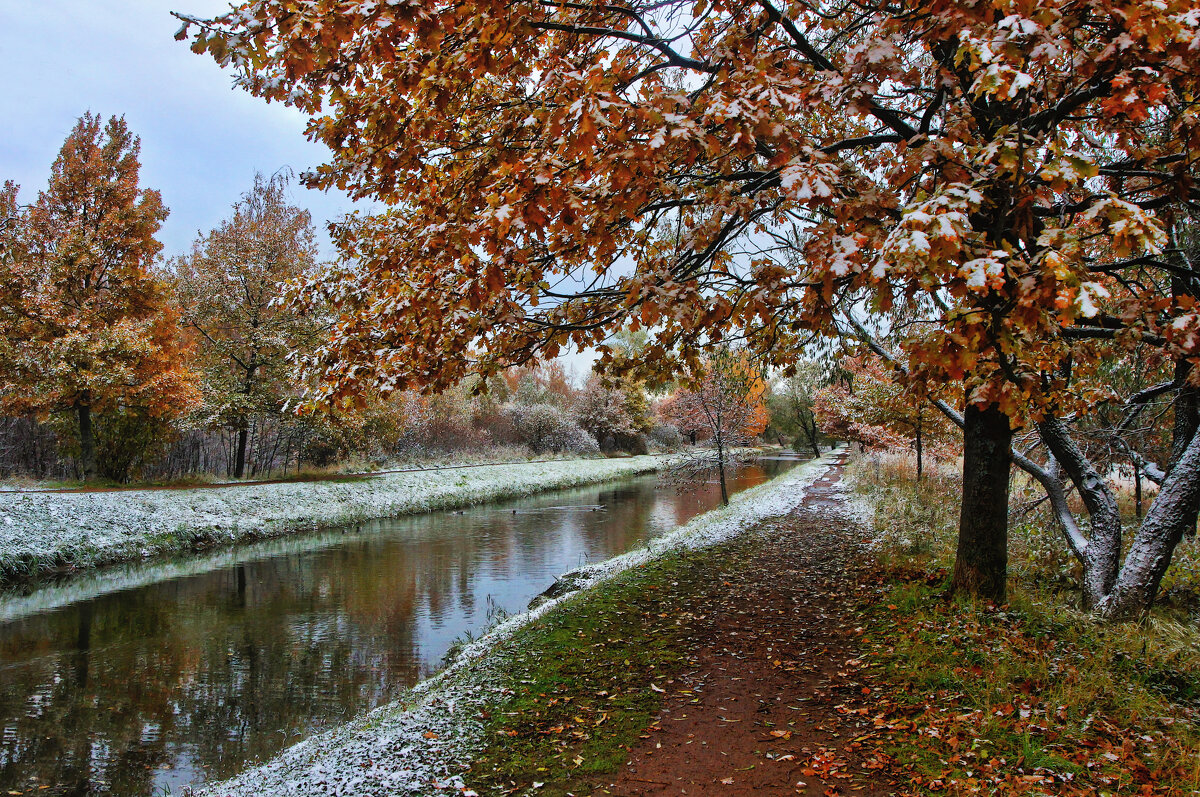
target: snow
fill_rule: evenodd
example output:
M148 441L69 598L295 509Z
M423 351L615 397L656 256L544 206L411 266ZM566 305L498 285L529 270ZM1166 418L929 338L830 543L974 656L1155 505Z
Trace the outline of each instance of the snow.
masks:
M337 729L313 737L284 751L277 757L230 780L198 791L206 797L330 795L375 796L461 794L466 787L459 775L469 764L473 753L485 745L479 717L482 710L511 690L510 675L497 648L522 628L579 594L573 591L509 619L468 646L448 669L414 687L405 699L373 711ZM775 479L732 497L730 506L701 515L644 547L607 561L571 571L571 583L582 589L592 588L622 572L674 551L702 549L753 529L768 519L789 513L802 502L806 489L824 472L834 457L828 455L800 466Z
M831 486L831 492L839 498L840 503L835 514L864 529L872 529L877 508L864 496L854 490L853 484L847 478L843 478Z
M373 475L350 481L305 482L175 490L142 490L82 493L9 493L0 495L0 580L9 580L57 567L82 568L201 549L327 527L349 525L375 519L471 505L625 477L660 469L666 463L661 456L643 456L620 459L586 459L476 466L464 468Z

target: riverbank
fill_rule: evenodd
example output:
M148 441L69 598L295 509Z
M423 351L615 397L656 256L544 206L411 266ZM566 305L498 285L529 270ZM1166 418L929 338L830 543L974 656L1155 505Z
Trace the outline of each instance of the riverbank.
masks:
M769 794L1127 794L1177 796L1200 793L1200 686L1196 632L1160 616L1138 625L1098 626L1069 608L1066 595L1046 592L1015 574L1010 605L995 608L946 598L947 563L938 557L957 487L955 474L937 472L919 484L874 462L858 467L855 486L841 484L828 456L748 492L642 551L573 574L559 583L584 587L504 624L471 646L447 672L415 688L408 699L292 748L274 760L203 792L211 797L260 794L566 795Z
M736 495L727 507L706 514L628 554L574 571L567 583L580 590L551 599L534 610L508 620L466 648L444 673L417 686L405 700L377 710L339 729L312 738L232 780L203 790L208 795L349 793L362 794L469 794L471 788L463 778L494 732L489 723L508 710L499 708L523 690L520 673L532 663L528 653L537 650L537 635L570 633L572 616L587 622L591 600L618 607L624 593L646 592L636 585L645 573L658 579L678 563L705 556L708 549L788 512L802 501L806 489L827 469L829 457L800 466L767 483ZM642 645L642 651L614 671L654 673L647 659L645 669L632 666L639 656L652 655L655 645ZM635 713L612 710L601 727L626 727ZM610 692L614 710L625 696ZM653 696L660 694L649 688L638 694ZM604 589L588 589L603 582Z
M51 572L81 570L116 563L182 553L378 519L467 506L633 476L661 469L670 458L661 455L628 458L572 460L491 465L392 473L331 480L172 490L161 489L112 492L23 492L0 495L0 584L17 582Z

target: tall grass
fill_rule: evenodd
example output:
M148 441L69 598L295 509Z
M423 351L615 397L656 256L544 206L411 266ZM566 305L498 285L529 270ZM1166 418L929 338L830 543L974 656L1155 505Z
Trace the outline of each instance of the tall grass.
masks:
M879 555L893 565L917 564L948 568L953 564L961 494L960 461L926 463L924 480L916 482L915 460L911 455L884 452L861 455L853 461L848 475L856 491L875 507L874 524ZM1010 491L1009 569L1016 585L1054 591L1062 601L1076 600L1083 571L1065 544L1065 539L1045 500L1041 487L1024 473L1014 469ZM1200 538L1192 535L1179 544L1163 582L1160 603L1177 621L1200 621ZM1124 542L1127 549L1138 526L1132 485L1119 481L1113 483L1125 524ZM1086 514L1077 496L1070 497L1073 508L1086 530ZM1144 485L1144 508L1148 508L1153 497L1152 490Z
M874 507L875 552L882 570L881 598L869 610L868 635L904 714L925 730L920 738L901 733L894 741L892 754L927 784L940 781L953 793L1154 794L1200 794L1200 628L1170 600L1139 624L1101 625L1074 608L1078 571L1045 507L1036 505L1029 485L1016 476L1011 524L1009 605L997 610L947 598L945 576L953 562L961 488L955 463L934 467L919 484L910 461L894 455L872 455L853 460L849 472L854 489ZM1195 542L1190 540L1182 548L1169 576L1176 597L1195 588ZM1123 496L1133 525L1132 502Z

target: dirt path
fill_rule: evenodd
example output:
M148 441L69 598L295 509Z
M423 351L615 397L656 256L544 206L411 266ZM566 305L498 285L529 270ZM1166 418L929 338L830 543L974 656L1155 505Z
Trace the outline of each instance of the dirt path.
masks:
M720 586L688 610L691 665L683 676L663 684L669 694L664 709L613 781L596 785L595 794L632 795L828 795L837 794L886 795L899 792L885 778L886 764L870 753L871 722L867 704L872 691L860 669L855 618L851 610L863 533L842 510L840 462L812 487L802 507L788 517L767 524L712 575Z

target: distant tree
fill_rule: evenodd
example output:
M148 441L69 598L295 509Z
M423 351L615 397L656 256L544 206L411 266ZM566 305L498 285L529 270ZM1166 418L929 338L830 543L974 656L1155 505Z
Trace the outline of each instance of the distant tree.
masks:
M140 140L131 134L122 118L112 117L106 124L90 112L79 119L54 162L48 187L26 211L16 207L16 186L6 183L3 202L6 254L0 261L2 292L0 311L0 367L5 385L0 390L0 406L8 413L71 413L78 440L80 470L86 479L97 474L95 414L112 411L129 418L161 419L188 411L200 398L174 310L169 306L166 285L151 267L162 246L154 237L168 213L157 191L138 188Z
M526 405L539 404L549 404L563 408L570 406L576 399L577 391L572 382L571 376L560 361L547 361L511 368L504 372L502 383L498 385L503 399ZM477 380L473 384L480 385Z
M811 450L814 456L819 456L817 419L812 409L817 392L828 380L824 369L820 363L807 359L796 364L796 373L792 376L778 378L771 384L767 401L771 428L789 437L796 448L803 444Z
M742 458L739 449L748 445L765 429L768 417L765 405L765 383L759 371L744 352L723 348L709 355L704 363L702 372L693 386L679 390L660 410L683 432L699 431L702 438L710 441L715 452L723 504L728 504L726 467ZM693 467L703 463L696 461L688 464Z
M638 445L642 435L648 433L653 425L650 416L648 399L641 385L630 382L609 386L598 376L593 375L584 385L574 406L574 414L578 423L596 438L601 447L605 447L606 441L611 441L611 445L630 451L640 447L644 452L644 443Z
M630 378L629 374L635 370L640 371L637 378L644 389L652 393L662 393L669 389L674 382L673 376L669 371L659 372L649 372L637 366L646 359L652 344L651 335L643 328L625 327L617 331L603 344L597 347L600 357L595 366L596 372L615 375L623 379Z
M814 415L829 432L842 438L878 448L911 448L916 456L918 481L923 477L925 452L931 448L941 455L956 451L961 443L961 436L953 424L925 399L916 397L892 375L886 365L873 356L844 357L839 366L842 377L836 382L819 389L814 398Z
M278 175L269 178L257 173L252 187L233 207L232 215L209 233L197 239L190 254L174 261L176 284L185 324L197 334L204 377L205 410L214 424L232 430L236 436L231 469L235 479L244 476L251 418L258 414L279 414L294 391L289 355L312 346L320 322L281 301L287 281L309 274L316 267L318 254L310 213L288 202L286 177Z

